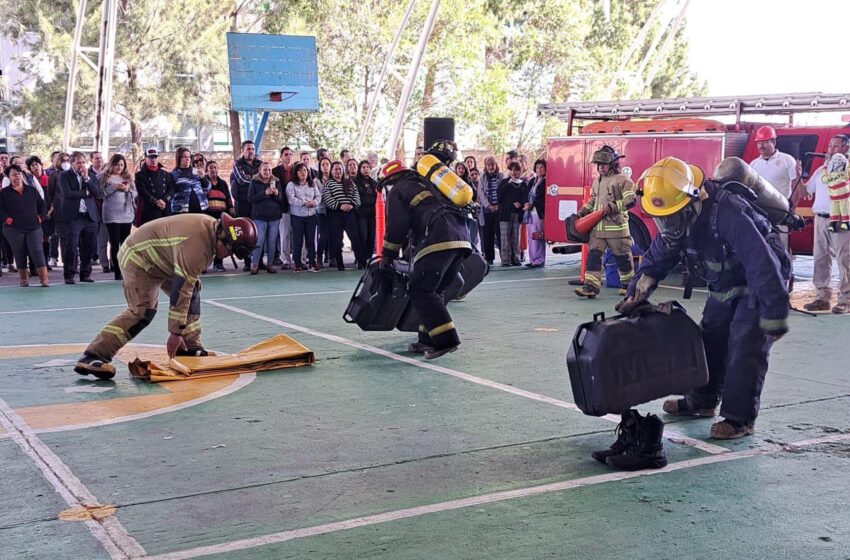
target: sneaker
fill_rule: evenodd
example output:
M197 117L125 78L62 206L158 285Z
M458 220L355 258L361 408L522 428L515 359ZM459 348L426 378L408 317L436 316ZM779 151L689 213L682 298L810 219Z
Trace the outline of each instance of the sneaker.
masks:
M427 349L424 353L426 360L432 360L440 357L448 353L453 352L457 350L458 346L453 346L448 348L440 349Z
M48 265L51 267L56 267L57 265L57 259L52 257L51 257L48 262Z
M830 309L830 302L819 298L808 303L803 306L805 310L810 311L825 311Z
M299 273L303 271L304 269L304 267L300 265L296 265L293 269L294 274L295 273Z
M727 440L736 439L754 434L754 424L743 425L729 420L723 420L712 425L710 432L710 438L714 439Z
M308 271L311 272L317 273L320 272L320 269L314 264L308 266Z
M431 347L423 343L417 341L417 342L410 343L407 349L408 352L418 354L424 354L429 351L434 351Z
M584 285L575 290L576 295L590 299L594 299L597 295L597 292L588 286Z
M834 314L846 314L850 313L850 303L844 302L842 303L838 303L830 310Z
M225 268L224 268L223 264L216 264L213 266L213 270L217 272L225 272Z
M704 417L708 418L713 417L717 414L716 406L711 407L703 406L699 406L694 403L692 399L685 397L680 399L669 399L664 402L663 409L665 413L676 416L689 416Z
M107 380L113 378L116 373L116 369L112 364L93 355L87 353L75 364L74 371L81 375L93 375L99 379Z

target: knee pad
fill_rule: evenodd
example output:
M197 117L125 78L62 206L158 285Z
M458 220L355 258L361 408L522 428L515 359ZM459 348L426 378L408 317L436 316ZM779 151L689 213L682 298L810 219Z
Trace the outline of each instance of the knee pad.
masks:
M617 266L620 271L627 272L631 271L633 268L633 263L631 255L619 255L615 256L615 259Z
M150 309L146 309L144 315L140 318L138 322L131 327L127 329L127 331L129 338L133 338L137 335L152 322L157 313L157 309L154 308Z
M602 266L603 253L600 250L592 249L588 251L588 254L586 264L586 270L601 270Z

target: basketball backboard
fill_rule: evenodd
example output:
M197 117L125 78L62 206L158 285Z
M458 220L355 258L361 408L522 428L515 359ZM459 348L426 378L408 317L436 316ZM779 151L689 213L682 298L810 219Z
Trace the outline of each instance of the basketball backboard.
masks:
M274 112L295 111L319 111L317 50L315 37L240 33L227 33L228 63L230 81L232 110L237 111Z

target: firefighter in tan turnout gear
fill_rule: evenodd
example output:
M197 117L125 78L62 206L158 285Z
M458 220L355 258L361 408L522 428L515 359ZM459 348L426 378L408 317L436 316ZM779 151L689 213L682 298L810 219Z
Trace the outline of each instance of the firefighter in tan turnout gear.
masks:
M606 145L594 152L591 163L596 164L598 175L593 183L590 198L578 212L581 217L599 210L603 210L603 217L591 232L589 238L584 285L574 291L581 297L594 298L598 295L601 287L603 274L603 256L606 248L610 248L617 263L621 285L620 295L625 295L625 290L634 275L633 259L631 247L633 243L629 229L628 210L636 203L635 184L626 176L620 173L618 161L620 157L612 147Z
M248 218L232 218L225 213L220 219L200 214L184 214L156 219L143 225L126 239L118 254L118 264L123 275L123 288L128 307L103 328L89 345L74 370L81 375L91 374L101 379L111 379L115 374L115 368L110 362L117 352L151 323L157 311L159 289L169 295L167 352L170 359L176 355L207 356L200 339L200 275L210 264L215 256L223 258L232 254L243 260L256 244L257 234L255 224Z

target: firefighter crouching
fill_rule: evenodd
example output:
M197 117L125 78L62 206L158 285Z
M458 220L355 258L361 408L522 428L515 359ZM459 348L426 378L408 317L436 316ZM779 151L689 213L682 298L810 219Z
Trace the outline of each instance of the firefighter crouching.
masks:
M418 340L408 346L410 352L424 354L426 359L434 359L454 350L461 344L458 334L443 298L443 293L460 271L463 260L473 252L464 211L454 206L425 178L394 160L381 169L381 187L387 193L386 227L382 250L381 267L390 270L402 249L410 240L413 269L409 287L412 306L420 321ZM455 149L452 142L442 140L436 142L426 153L434 156L447 166L455 159Z
M576 295L593 299L599 294L603 276L603 256L606 248L610 248L617 264L621 284L620 295L625 295L625 288L634 276L632 249L633 242L629 229L628 211L636 202L634 183L627 177L620 173L619 162L620 157L612 147L606 145L594 152L591 163L596 164L598 175L592 185L590 200L577 212L581 217L598 210L604 210L603 217L589 236L584 285L575 290Z
M657 162L642 175L641 205L644 212L654 217L659 230L628 289L628 298L616 306L618 311L626 313L648 298L657 285L679 261L683 252L690 261L689 268L707 282L709 294L702 317L703 340L709 369L709 384L679 399L666 400L663 407L665 412L679 416L713 417L720 402L722 420L711 427L710 436L717 439L733 439L753 434L768 366L768 356L771 345L788 331L789 300L787 286L790 270L790 259L777 233L763 213L740 195L711 180L703 182L703 171L676 158L668 157Z
M110 362L117 352L151 323L157 311L159 289L169 295L167 352L170 359L177 355L203 356L207 354L201 343L200 306L200 275L210 264L214 257L223 258L232 254L241 259L247 258L257 241L256 227L249 218L232 218L224 213L220 219L200 214L184 214L159 219L146 223L127 238L118 253L118 264L123 275L123 288L128 307L103 328L89 345L74 370L81 375L91 374L101 379L111 379L115 374L115 368Z

